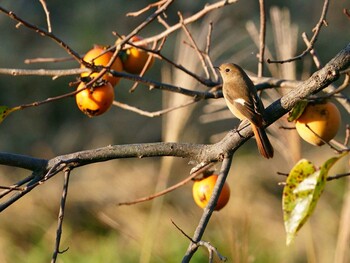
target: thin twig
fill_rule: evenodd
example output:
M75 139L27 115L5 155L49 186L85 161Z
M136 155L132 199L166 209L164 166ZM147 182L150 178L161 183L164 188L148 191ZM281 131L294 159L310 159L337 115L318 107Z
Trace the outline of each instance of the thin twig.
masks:
M345 145L347 146L350 140L350 126L348 123L346 126L345 134L344 145Z
M217 82L214 82L209 79L201 77L190 70L186 69L185 67L180 64L178 64L173 61L165 56L161 53L161 48L153 49L147 48L146 44L151 42L147 41L146 43L145 40L141 40L134 43L128 41L123 44L128 45L129 45L140 49L148 53L153 54L153 56L168 63L172 66L182 71L195 79L200 83L206 86L211 87L217 85ZM161 42L159 46L161 47L165 44L166 36L165 37L161 39L160 38ZM114 49L114 47L112 47L108 49L105 51L110 51ZM128 47L124 45L123 49ZM115 31L114 34L118 34ZM159 42L159 39L155 40Z
M218 73L215 69L210 55L212 38L213 26L213 22L210 22L208 26L208 32L206 40L205 55L206 60L209 65L209 69L211 70L211 75L212 73L214 77L214 81L217 82L219 77L218 78Z
M150 50L143 48L145 50L150 53L154 53L155 57L157 57L162 60L163 60L171 65L197 80L200 83L204 85L209 87L216 86L218 83L202 77L187 69L183 66L179 64L178 64L164 56L160 51L156 51Z
M126 202L122 202L118 203L119 206L124 205L131 205L147 201L149 201L155 198L159 197L175 190L180 187L184 185L200 174L206 171L214 165L214 163L208 163L208 164L200 169L193 173L188 177L178 183L159 192L152 195L151 195L137 199L133 201Z
M91 70L87 68L64 69L54 69L56 70L50 69L25 69L5 68L0 68L0 74L10 75L15 76L51 76L56 78L57 77L74 75L78 75L82 73L89 72L91 72Z
M230 5L235 3L239 1L237 0L221 0L221 1L213 3L214 4L208 4L206 3L202 9L193 15L189 17L184 19L183 24L187 25L188 24L198 20L199 19L208 13L216 9L222 8L226 6L226 5ZM144 40L145 43L150 42L152 42L163 38L167 36L182 27L181 22L180 22L176 24L167 29L161 33L152 37L145 39Z
M336 88L332 91L326 94L328 95L324 96L326 98L330 98L336 94L338 94L349 86L350 82L350 75L348 74L346 74L343 82L338 88Z
M310 55L311 55L315 65L317 69L318 69L322 68L322 64L316 51L313 46L312 46L310 41L306 32L303 32L302 34L302 38L308 49L309 47L310 49Z
M50 34L52 31L52 29L50 17L50 13L47 7L46 1L44 0L39 0L42 6L46 16L47 25L48 29L47 29Z
M211 242L203 241L202 240L197 242L196 242L188 235L172 220L171 219L172 224L188 239L198 247L200 246L204 246L208 250L209 254L209 262L212 263L213 261L213 253L214 253L218 256L220 260L224 262L227 261L227 258L221 255L218 251L214 246L209 243Z
M193 239L182 230L171 218L172 225L173 224L185 237L191 241L191 242L196 243Z
M149 67L153 59L154 59L153 54L150 54L147 59L145 64L142 69L139 75L140 77L144 76L145 73ZM136 89L139 83L138 82L134 82L133 86L130 88L129 92L134 92ZM159 51L163 47L164 41L163 42L162 40L161 45L158 49ZM157 42L154 42L153 45L152 50L156 48Z
M259 48L260 46L260 35L258 30L256 26L253 21L248 21L246 24L246 29L251 38L256 46ZM274 64L269 64L265 65L267 66L272 75L278 75L278 67ZM264 53L265 57L267 56L271 58L273 58L274 57L266 45L265 47L265 51Z
M262 77L264 73L264 67L265 47L266 27L266 18L265 5L264 0L259 0L260 14L260 23L259 42L259 47L258 66L258 77Z
M282 125L281 125L277 128L287 130L294 130L297 128L293 127L289 127Z
M178 109L181 108L191 105L197 102L199 100L194 99L179 105L167 108L162 110L151 112L139 109L139 108L117 101L113 101L113 105L121 108L127 110L137 113L143 116L152 117L150 118L157 117Z
M307 54L308 54L313 47L315 43L316 42L321 29L323 25L326 25L326 16L329 4L329 0L324 0L324 2L322 12L319 20L313 30L314 33L310 41L310 46L305 49L301 54L291 58L283 60L275 60L267 59L267 62L270 63L281 63L281 64L298 60L302 58Z
M225 262L227 261L227 258L219 253L218 250L209 242L200 240L197 244L198 246L202 246L206 247L209 253L209 263L213 263L213 255L214 253L219 257L220 261Z
M326 141L314 131L312 130L310 126L306 123L305 126L319 139L325 144L327 144L330 148L334 150L338 153L340 153L344 152L344 149L340 150L341 149L338 149L331 144L330 142Z
M158 16L157 19L160 24L164 26L164 28L168 29L169 27L170 29L170 25L160 16Z
M167 0L158 7L158 8L153 14L149 16L140 24L126 36L119 42L118 41L115 45L108 49L106 49L106 53L107 51L115 49L115 51L109 62L106 67L110 69L111 66L117 58L122 47L135 35L154 20L166 10L174 1L175 0ZM143 41L139 41L138 43L141 47ZM156 40L152 41L156 43Z
M290 174L289 173L279 172L277 170L277 175L287 176L286 177Z
M26 64L43 63L51 63L64 62L73 60L73 58L72 57L68 57L52 58L42 58L38 57L40 58L29 58L24 60L25 65Z
M195 51L198 56L198 57L201 62L203 68L206 75L206 78L209 79L210 77L209 73L208 68L205 62L205 58L201 51L200 50L192 35L184 23L184 20L182 14L179 12L178 11L178 15L180 19L181 26L187 36L190 41L191 45L193 46Z
M56 241L54 251L52 256L51 263L55 263L57 259L58 254L60 254L66 252L69 248L68 246L64 251L60 251L60 244L62 233L62 226L64 218L65 206L67 198L69 181L70 175L70 170L66 169L64 173L64 183L63 187L61 200L58 218L58 222L56 234Z
M7 190L1 192L0 195L0 199L7 195L8 194L14 191L15 190L17 189L15 188L22 189L19 191L22 191L26 189L22 187L20 187L20 186L25 184L31 181L32 179L33 181L34 176L32 175L29 176L20 181L9 187L9 189L5 189Z
M140 15L154 7L159 7L159 6L164 4L167 0L163 0L153 3L150 4L144 8L138 11L132 12L127 13L126 16L133 17L139 16Z
M66 166L64 163L62 166L62 163L59 163L55 165L43 176L42 177L41 171L35 172L33 172L31 179L26 186L25 186L23 191L19 192L16 193L7 200L4 202L0 204L0 213L11 205L30 192L35 188L40 185L45 181L46 181L51 178L58 173L63 170Z
M332 176L328 176L327 179L327 181L329 181L337 179L348 176L350 176L350 173L343 173L341 174L337 174Z
M118 72L111 70L110 71L110 72L113 76L120 77L134 81L137 81L149 86L151 89L155 89L165 90L182 94L187 96L194 97L198 99L211 98L217 98L222 97L222 92L220 91L199 91L187 89L181 87L155 81L141 77L137 75L130 74L123 72Z
M328 94L338 93L336 94L339 96L334 96L339 103L345 108L349 114L350 112L350 98L344 94L339 92L334 84L332 83L325 89L323 90ZM311 46L311 42L310 42L306 33L303 33L303 39L307 47L311 47L310 53L317 68L320 69L322 66L320 59L317 54L316 50ZM347 77L349 73L343 73L347 75L346 76L343 84L346 85L346 83Z
M44 100L34 102L32 103L24 104L14 107L18 110L22 110L27 108L40 106L44 104L51 103L51 102L63 99L74 96L75 95L81 91L87 88L88 88L87 83L84 87L78 90L75 90L71 92L60 95L53 97L48 98Z
M4 189L12 191L22 191L26 188L15 186L0 186L0 189Z
M28 28L36 32L41 35L45 36L51 39L64 49L65 49L68 54L69 54L77 61L81 64L88 66L88 63L84 62L80 57L78 53L77 53L72 49L62 40L52 33L38 27L26 21L19 17L13 12L0 7L0 12L4 13L12 19L18 22Z

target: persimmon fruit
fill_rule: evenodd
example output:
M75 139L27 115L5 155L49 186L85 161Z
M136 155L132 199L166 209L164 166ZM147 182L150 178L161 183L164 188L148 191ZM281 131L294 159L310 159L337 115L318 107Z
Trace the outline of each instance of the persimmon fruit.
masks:
M102 66L106 67L108 64L113 55L113 52L108 52L104 53L106 49L104 47L100 46L94 46L92 49L87 52L83 58L85 61L90 63L96 66ZM116 77L115 77L110 73L108 72L101 78L109 82L114 86L119 82L120 78ZM115 61L113 63L110 68L111 69L115 71L119 71L119 72L123 70L121 59L118 56ZM89 77L93 78L97 76L98 72L91 73L89 72L85 72L81 74L81 77ZM83 64L80 68L86 68Z
M94 87L84 89L76 94L76 102L79 109L85 114L90 117L98 116L104 113L109 109L112 104L114 100L114 89L111 83L106 82L101 85ZM78 86L77 90L84 88L85 85L82 81Z
M199 180L196 180L193 185L192 190L193 198L195 202L199 207L204 208L206 207L209 201L216 183L218 177L219 176L214 174ZM228 202L230 197L230 190L229 185L225 182L214 210L219 210L223 208Z
M125 53L121 55L123 66L123 68L126 72L134 74L140 74L145 66L150 56L147 52L143 50L133 46L131 46L125 50ZM130 40L131 43L139 41L143 39L142 37L135 35ZM153 65L154 61L153 55L150 59L150 61L147 66L146 70L147 70ZM140 46L146 48L149 46L147 44ZM116 41L120 41L120 38L119 40Z
M302 114L296 121L296 129L301 138L307 142L313 145L320 146L334 138L336 135L341 123L341 115L337 107L331 102L327 101L322 103L309 103L304 110Z

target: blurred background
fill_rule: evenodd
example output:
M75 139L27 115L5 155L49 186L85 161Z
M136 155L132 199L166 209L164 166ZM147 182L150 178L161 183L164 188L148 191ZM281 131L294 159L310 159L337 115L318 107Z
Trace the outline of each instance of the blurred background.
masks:
M187 159L159 158L117 160L82 167L72 171L60 250L70 247L67 252L59 256L58 262L180 262L190 242L172 225L171 219L191 237L203 212L192 200L190 183L163 197L149 202L130 206L117 206L119 202L129 201L152 194L187 177L192 166ZM314 147L300 141L293 130L280 130L281 125L293 125L283 119L269 128L271 141L276 150L274 159L267 161L259 156L254 140L250 140L235 154L228 180L231 190L231 200L222 211L214 213L203 239L211 242L231 262L332 262L339 251L338 233L342 231L339 224L348 187L348 179L335 180L329 183L310 221L300 232L294 245L286 248L281 203L282 186L277 183L286 180L276 172L287 172L301 158L308 158L318 166L335 154L326 146ZM78 110L74 97L13 113L0 126L0 151L29 155L47 159L60 155L109 145L165 141L201 143L215 143L239 123L226 109L223 99L203 101L159 117L150 118L115 107L97 118L88 118ZM53 252L63 177L60 173L0 214L0 262L48 262ZM113 45L115 38L112 31L126 35L143 21L152 11L136 17L125 17L126 13L139 10L151 1L88 1L48 1L53 32L79 54L83 54L95 44ZM254 41L259 20L259 7L257 1L241 1L236 4L214 11L188 27L200 48L205 46L209 23L213 22L211 57L215 65L228 61L236 62L252 73L256 73L258 49ZM267 1L267 57L286 58L299 53L306 48L301 38L301 32L307 32L311 39L312 29L318 21L322 8L322 1ZM24 65L24 59L42 57L67 57L65 51L52 41L22 26L16 28L16 22L0 13L0 68L75 68L80 66L75 62ZM69 82L76 80L76 76L64 77L53 80L49 77L0 75L0 105L14 106L33 102L70 92ZM345 0L331 1L327 16L328 26L322 28L315 47L322 62L326 63L349 42L349 20L342 12L343 8L349 8ZM116 100L149 111L155 111L187 102L191 98L150 89L140 84L134 93L129 92L133 82L122 80L115 89ZM200 75L205 76L198 57L184 41L190 42L181 30L168 37L162 51L164 55ZM162 61L156 60L154 66L146 73L146 77L186 88L205 91L206 87ZM46 28L46 18L39 1L17 0L2 0L0 5L39 27ZM316 70L311 58L307 55L303 60L295 63L267 67L264 75L290 79L306 79ZM177 10L187 17L202 9L206 1L175 1L166 13L170 26L178 21ZM9 185L28 175L28 171L0 166L0 185ZM145 38L163 32L164 27L155 21L139 33ZM265 106L280 97L284 91L270 91L263 94ZM343 141L349 116L338 103L343 116L343 123L337 138ZM348 159L343 158L330 173L334 174L348 171ZM207 251L199 249L192 262L207 262Z

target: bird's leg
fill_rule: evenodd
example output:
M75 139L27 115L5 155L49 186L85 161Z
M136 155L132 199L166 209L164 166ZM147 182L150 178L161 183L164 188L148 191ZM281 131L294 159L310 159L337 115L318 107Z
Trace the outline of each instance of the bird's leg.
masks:
M240 134L240 130L241 130L248 126L251 123L246 119L242 121L241 122L238 126L238 127L233 129L233 131L238 133L238 135L242 138L243 138L245 137Z

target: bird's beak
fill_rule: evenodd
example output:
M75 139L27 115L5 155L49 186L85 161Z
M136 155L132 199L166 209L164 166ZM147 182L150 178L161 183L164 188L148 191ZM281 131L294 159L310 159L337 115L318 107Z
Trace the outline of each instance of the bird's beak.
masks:
M212 67L216 70L220 71L220 67L218 66L217 66Z

